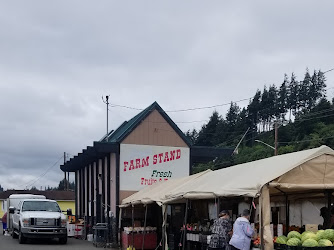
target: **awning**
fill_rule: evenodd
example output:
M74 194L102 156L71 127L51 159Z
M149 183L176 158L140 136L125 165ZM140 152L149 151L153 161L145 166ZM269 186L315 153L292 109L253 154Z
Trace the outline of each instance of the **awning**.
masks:
M168 203L186 199L209 199L217 197L246 196L251 197L258 197L264 185L269 184L270 192L291 192L309 189L334 189L334 150L326 146L322 146L317 148L286 154L246 163L214 171L209 171L183 178L169 181L165 183L158 183L146 189L140 191L124 200L122 204L137 203L147 203L157 201L163 203Z

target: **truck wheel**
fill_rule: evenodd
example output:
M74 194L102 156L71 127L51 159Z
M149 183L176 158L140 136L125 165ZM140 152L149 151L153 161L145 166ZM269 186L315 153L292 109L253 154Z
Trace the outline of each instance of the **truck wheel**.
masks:
M19 234L18 238L19 240L19 244L24 244L26 242L26 238L24 237L22 231L21 233L21 229L19 229Z
M63 238L59 238L59 243L62 244L66 244L67 242L67 237L61 237Z
M15 231L16 230L13 230L11 235L12 235L13 240L14 239L17 239L18 237L18 236Z

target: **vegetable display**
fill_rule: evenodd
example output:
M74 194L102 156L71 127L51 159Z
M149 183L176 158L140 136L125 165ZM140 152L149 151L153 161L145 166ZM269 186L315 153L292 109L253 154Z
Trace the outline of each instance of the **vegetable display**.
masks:
M324 230L319 230L316 232L306 231L301 234L296 231L290 231L287 236L282 235L274 238L274 242L277 249L306 249L313 248L317 249L325 247L327 249L332 249L334 245L333 246L334 236L334 229L328 229ZM257 242L259 245L260 241L258 238Z

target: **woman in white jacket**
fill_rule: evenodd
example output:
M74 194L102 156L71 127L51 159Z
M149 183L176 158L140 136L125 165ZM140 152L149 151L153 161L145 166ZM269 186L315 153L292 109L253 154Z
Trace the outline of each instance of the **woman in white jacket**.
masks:
M232 237L230 241L231 249L244 250L249 250L250 246L251 240L254 234L254 231L250 224L249 220L250 218L250 211L247 209L243 211L242 216L238 218L235 222L233 226L233 233Z

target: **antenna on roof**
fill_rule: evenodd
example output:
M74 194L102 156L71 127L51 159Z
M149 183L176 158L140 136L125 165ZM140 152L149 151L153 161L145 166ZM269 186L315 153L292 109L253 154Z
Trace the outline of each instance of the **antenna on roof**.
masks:
M108 129L108 114L109 108L108 110L109 106L109 96L111 95L106 95L106 102L103 97L102 95L102 100L107 106L107 111L106 109L107 113L107 120L106 122L107 126L106 141L107 143L108 141L109 136Z

